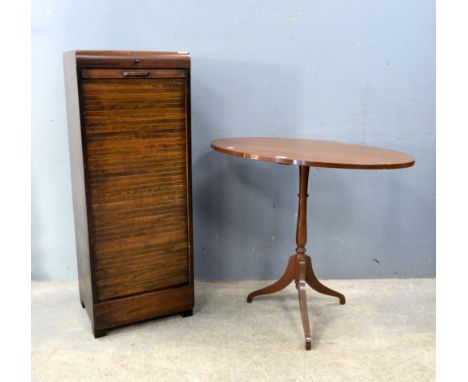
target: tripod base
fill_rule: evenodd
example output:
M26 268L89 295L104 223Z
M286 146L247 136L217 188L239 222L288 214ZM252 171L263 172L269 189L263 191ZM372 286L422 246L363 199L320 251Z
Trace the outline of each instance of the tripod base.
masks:
M307 284L313 289L320 293L338 298L341 305L346 303L344 295L325 286L318 280L314 273L310 256L303 254L298 254L290 256L286 270L280 279L274 283L264 288L255 291L249 294L246 302L251 303L255 297L271 294L280 291L294 281L298 290L299 303L301 310L302 323L304 328L305 344L306 351L311 349L311 341L310 328L307 307L306 292L305 285Z

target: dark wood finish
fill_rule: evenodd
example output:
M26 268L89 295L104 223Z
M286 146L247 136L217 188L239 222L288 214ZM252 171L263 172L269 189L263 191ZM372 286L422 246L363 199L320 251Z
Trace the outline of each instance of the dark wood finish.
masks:
M98 323L97 329L99 330L112 328L136 322L150 319L159 316L165 316L170 314L186 312L186 307L192 304L194 292L192 286L185 286L178 288L172 288L141 294L131 297L106 301L96 305L96 319Z
M342 294L332 290L319 282L314 274L310 258L306 253L307 231L307 191L308 185L309 167L305 166L299 166L299 197L298 209L296 235L296 254L289 258L288 265L284 274L279 280L271 285L251 293L247 296L247 302L251 303L255 297L274 293L283 289L294 280L298 292L299 302L304 332L306 350L310 350L312 343L309 320L308 315L306 293L306 283L318 292L328 295L334 296L339 298L341 304L345 304L345 298Z
M191 309L180 313L181 316L185 318L185 317L189 317L193 315L193 309Z
M299 168L299 192L298 196L299 200L298 207L297 225L296 232L296 255L297 259L296 263L295 276L296 288L298 289L298 293L302 322L304 331L306 351L311 349L311 337L307 306L305 281L306 269L305 255L306 251L305 247L307 240L307 194L309 171L309 167L301 166Z
M397 151L367 146L328 141L284 138L258 137L243 137L241 138L231 138L219 139L212 141L211 146L214 150L227 154L255 160L260 160L289 165L300 165L316 167L358 169L393 169L410 167L415 163L415 159L411 156Z
M151 68L164 69L162 68L190 69L190 55L186 52L159 52L137 51L94 51L90 50L86 51L77 51L76 60L78 65L82 68Z
M73 190L81 298L91 317L95 336L103 335L109 328L168 314L186 312L193 308L192 209L191 202L190 115L190 82L189 55L176 53L78 51L65 53L65 70L67 81L67 97L72 165Z
M219 152L250 159L269 161L274 163L299 165L299 198L296 233L296 254L289 258L287 267L280 279L268 286L250 293L247 297L247 302L251 303L255 297L271 294L280 291L294 281L298 292L299 303L305 339L305 349L310 350L312 346L312 341L307 307L306 290L306 284L320 293L338 298L341 305L345 304L346 300L344 295L325 286L316 277L312 267L311 258L306 254L307 230L307 197L309 166L337 168L362 169L389 169L409 167L414 164L415 159L407 154L383 149L325 141L273 138L226 138L212 141L211 147Z
M313 289L320 293L334 297L338 298L341 305L345 304L346 300L344 295L327 287L320 282L315 275L313 269L310 256L306 256L306 283Z
M285 271L278 281L264 288L250 293L247 298L247 302L251 303L255 297L271 294L280 291L290 284L294 279L297 287L298 283L298 278L296 278L297 270L297 256L294 255L289 257L287 266ZM316 277L313 270L310 256L305 255L305 266L306 270L305 279L306 283L313 289L322 294L328 295L333 297L337 297L342 305L345 305L346 300L344 295L329 288L322 284Z
M92 254L90 250L86 196L85 173L83 152L81 122L81 115L79 97L78 80L75 52L68 52L64 54L64 67L66 99L68 134L71 169L72 193L77 259L77 265L79 280L79 289L80 301L90 318L93 332L94 332L94 311L95 291L93 283L93 265L91 260Z
M80 72L83 79L92 78L124 78L128 79L137 78L185 78L187 74L185 69L117 69L84 69Z
M188 283L188 247L186 179L185 79L151 80L147 79L123 80L104 79L82 82L84 118L86 129L88 179L90 186L89 202L94 229L97 300L101 301Z

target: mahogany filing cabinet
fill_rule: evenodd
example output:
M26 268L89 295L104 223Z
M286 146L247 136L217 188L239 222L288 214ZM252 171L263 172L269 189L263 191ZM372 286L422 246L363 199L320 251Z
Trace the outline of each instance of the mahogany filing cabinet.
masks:
M191 315L194 303L192 239L190 103L190 55L182 52L100 51L73 51L64 53L64 61L73 200L81 304L89 314L95 338L104 335L108 329L171 314Z

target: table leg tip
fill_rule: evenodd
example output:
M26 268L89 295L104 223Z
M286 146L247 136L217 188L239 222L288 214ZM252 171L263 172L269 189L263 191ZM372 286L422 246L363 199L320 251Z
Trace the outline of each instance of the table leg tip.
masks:
M305 349L307 350L311 350L312 346L311 342L307 341L305 343Z

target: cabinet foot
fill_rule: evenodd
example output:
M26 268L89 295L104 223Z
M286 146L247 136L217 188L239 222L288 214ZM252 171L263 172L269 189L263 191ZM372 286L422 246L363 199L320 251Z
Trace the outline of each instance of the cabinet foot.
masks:
M186 317L192 316L193 314L193 309L189 309L191 310L187 310L180 313L181 316L185 318Z
M106 336L107 332L106 330L93 330L93 332L94 338L98 338Z

